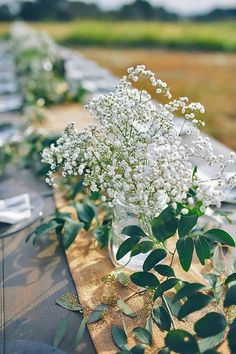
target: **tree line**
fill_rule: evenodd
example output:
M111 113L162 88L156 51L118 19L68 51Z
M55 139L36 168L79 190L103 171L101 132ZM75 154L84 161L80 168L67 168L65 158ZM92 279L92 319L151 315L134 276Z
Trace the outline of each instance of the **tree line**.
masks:
M37 0L33 1L25 0L17 7L12 8L11 5L5 4L0 6L0 21L6 21L20 19L28 21L37 21L56 20L65 21L72 20L76 18L86 18L106 20L140 20L151 21L155 20L164 21L176 21L181 20L177 14L168 11L161 7L155 7L145 0L135 0L133 3L124 5L119 9L111 11L104 11L95 4L88 4L81 1L55 0ZM208 14L191 18L193 20L203 21L232 19L236 17L236 9L216 9Z

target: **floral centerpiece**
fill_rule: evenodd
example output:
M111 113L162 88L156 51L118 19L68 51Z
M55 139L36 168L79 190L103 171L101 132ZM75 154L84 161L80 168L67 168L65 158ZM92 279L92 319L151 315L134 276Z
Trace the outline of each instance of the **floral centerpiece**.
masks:
M228 174L227 169L236 162L236 154L232 152L229 158L214 153L209 138L201 135L199 127L205 125L199 116L205 112L204 107L199 103L191 103L186 96L171 101L171 92L166 83L155 77L156 76L143 65L128 69L128 75L121 79L114 92L94 99L88 103L87 108L97 121L97 125L92 125L82 132L77 131L72 124L67 127L64 134L57 142L43 152L43 161L52 166L47 180L50 184L56 183L54 176L58 169L63 168L62 176L83 176L83 183L90 192L102 192L102 200L114 208L114 217L111 235L110 252L112 260L116 265L123 267L139 257L138 263L134 261L131 268L138 270L129 277L133 283L151 292L153 304L160 298L162 305L153 309L150 315L161 329L169 331L165 341L166 346L158 353L169 353L173 351L180 353L204 353L220 344L220 339L212 345L200 347L192 334L176 329L174 315L181 319L207 306L212 300L211 296L201 293L202 284L192 284L175 276L174 260L177 255L181 266L186 273L190 269L194 252L202 265L215 254L221 254L224 246L235 247L235 241L228 233L220 229L199 225L198 223L208 211L210 206L220 207L227 191L236 186L236 174ZM216 287L220 286L225 295L224 306L228 307L236 304L235 270L232 265L230 271L222 277L221 271L211 276L213 293L217 294ZM224 316L220 313L211 312L210 316L202 319L195 327L197 337L213 336L223 332L226 327ZM154 102L148 92L142 88L148 81L157 93L169 101L165 104ZM212 170L211 178L204 177L198 169L196 163L202 159ZM115 343L125 352L129 352L126 343L120 343L121 337L125 339L121 329L114 328ZM177 302L180 308L177 315L164 295L171 289L176 292L172 305ZM224 326L212 332L206 327L215 319ZM193 139L186 146L182 134L184 128ZM175 119L176 114L183 116L182 127L176 128ZM148 329L136 330L137 337L142 341ZM137 89L133 87L132 82L141 87ZM230 347L235 348L231 338Z

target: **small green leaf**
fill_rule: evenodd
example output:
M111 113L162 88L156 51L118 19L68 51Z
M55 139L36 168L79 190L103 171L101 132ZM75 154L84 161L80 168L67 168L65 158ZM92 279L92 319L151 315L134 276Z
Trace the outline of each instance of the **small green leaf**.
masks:
M110 231L110 227L107 225L97 226L93 231L93 234L99 245L101 249L107 246L108 244L109 235Z
M145 328L151 333L152 336L153 333L153 322L152 317L149 317L146 322Z
M129 279L128 277L124 272L118 271L116 274L117 279L121 285L126 286L128 285Z
M173 302L173 298L165 295L162 296L164 297L166 302L167 302L169 309L170 307L171 312L174 316L178 318L178 316L181 306L181 304L177 302ZM167 308L165 302L162 302L162 306L167 310Z
M161 265L157 265L154 267L155 271L157 271L160 275L170 277L174 277L175 275L174 271L170 266L166 265L159 264Z
M68 292L67 292L58 299L56 301L57 304L62 307L70 311L81 312L83 311L82 306L80 305L78 300L77 297Z
M150 332L146 329L141 327L135 327L132 332L135 337L144 344L151 345L152 341L152 337Z
M134 248L138 243L140 239L140 236L133 236L133 237L126 239L120 246L118 250L116 255L116 259L119 260L122 258Z
M182 214L179 221L178 226L178 233L180 238L184 237L189 234L189 233L193 228L196 224L198 219L198 214L194 213L190 213L186 215L184 215Z
M211 350L218 346L223 340L225 335L225 331L222 331L224 332L218 334L214 336L209 337L201 339L198 343L201 354L202 353L204 352L204 354L209 350Z
M87 324L91 324L98 321L102 319L103 317L104 312L108 309L109 306L106 304L101 304L97 306L95 310L92 311L87 321Z
M173 330L168 333L165 339L165 343L168 348L172 351L183 354L194 354L199 352L199 350L197 342L194 336L184 330L176 329L177 330Z
M187 272L190 268L192 260L194 247L193 239L190 237L183 237L178 240L176 245L179 258L182 268Z
M209 230L203 235L210 240L221 243L221 244L226 245L233 247L235 247L235 242L233 239L226 231L218 229L213 229Z
M77 334L76 336L75 343L76 348L82 341L86 327L86 321L85 317L82 321Z
M227 326L227 322L225 318L222 314L214 312L209 312L211 313L208 313L194 324L194 329L196 333L199 337L204 338L213 336L217 335L225 330Z
M131 225L126 227L122 230L122 234L132 237L135 236L144 237L147 235L144 232L139 226L135 225Z
M146 240L148 241L143 241L137 244L133 249L131 253L131 255L132 257L142 253L144 254L151 250L153 247L153 243L154 242Z
M62 319L56 328L56 330L53 339L53 345L56 349L58 347L64 338L66 334L68 327L68 318L66 317L63 319Z
M117 302L118 307L119 307L123 314L128 315L126 316L133 317L131 318L137 317L136 313L133 312L128 305L124 303L120 298Z
M236 273L233 273L229 275L225 281L225 285L227 285L232 282L236 282Z
M79 220L85 224L85 230L88 230L90 227L92 221L95 216L95 213L92 207L86 203L76 203L75 206Z
M205 307L211 302L212 302L213 298L207 295L200 293L194 293L194 294L190 296L180 309L178 317L181 318L183 318L192 313L200 310Z
M197 256L199 260L202 265L205 265L205 261L206 259L210 259L211 255L210 252L210 248L207 239L203 236L199 236L194 239L194 243Z
M167 256L167 252L163 249L157 249L153 251L152 251L145 260L143 264L143 269L144 271L148 271L152 269L153 267Z
M236 317L230 326L230 329L227 337L229 346L231 350L231 353L236 353Z
M158 217L153 218L151 225L152 225L152 230L153 234L158 241L163 242L176 233L178 225L178 220L179 219L175 218L175 213L172 207L168 206Z
M51 220L46 223L42 224L41 224L32 232L28 234L25 240L26 244L29 241L32 236L33 236L37 237L50 232L51 231L56 229L57 227L62 225L63 224L59 223L54 219Z
M154 274L143 271L144 272L137 272L133 273L130 277L131 281L136 285L146 288L155 288L159 285L159 281L155 275Z
M77 221L71 220L70 221L66 221L64 225L63 239L63 243L66 249L68 249L74 241L77 236L79 232L84 226L84 224Z
M117 346L119 349L124 350L128 350L127 343L127 337L124 331L124 330L119 327L115 325L113 325L112 328L112 337L114 342Z
M171 354L170 350L168 348L164 348L162 349L157 353L160 354Z
M131 349L131 353L134 354L145 354L145 345L141 344L139 344L135 346Z
M160 306L158 307L156 307L153 309L152 316L154 320L161 330L169 331L171 327L171 319L169 314L164 307Z
M197 291L201 290L205 287L203 284L197 283L187 283L183 285L175 295L173 299L173 302L175 302L185 297L188 297L192 295Z
M228 307L231 306L236 305L236 285L231 286L227 291L226 294L224 301L224 307Z
M167 291L176 286L176 284L180 281L176 278L170 278L160 284L157 288L154 295L154 300L163 295L163 293Z
M214 271L219 274L223 273L225 272L224 255L222 250L222 246L218 244L217 244L214 250L212 259L213 267Z

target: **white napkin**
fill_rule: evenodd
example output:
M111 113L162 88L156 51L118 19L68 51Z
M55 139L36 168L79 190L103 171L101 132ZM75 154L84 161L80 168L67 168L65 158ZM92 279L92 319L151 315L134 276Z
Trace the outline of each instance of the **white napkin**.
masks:
M31 211L30 198L29 194L25 193L20 195L9 198L2 200L0 200L0 222L4 223L15 224L21 221L30 217L31 215Z

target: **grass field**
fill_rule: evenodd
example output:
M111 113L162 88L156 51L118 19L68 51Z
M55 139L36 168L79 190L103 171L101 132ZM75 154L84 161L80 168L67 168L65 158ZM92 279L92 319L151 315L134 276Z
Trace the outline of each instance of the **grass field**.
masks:
M99 63L103 66L109 68L116 75L120 77L125 74L126 68L139 64L144 64L156 73L159 77L167 82L171 88L174 97L183 96L187 96L194 101L199 101L205 106L206 110L205 118L207 126L203 129L225 144L236 150L236 101L235 97L236 89L236 54L222 53L206 53L202 52L194 53L158 50L130 49L85 48L80 50L83 54Z
M153 22L113 22L76 20L71 22L48 22L32 24L36 27L45 30L56 39L60 43L73 46L84 45L91 45L113 47L162 47L176 49L198 49L211 50L236 51L236 21L208 23L195 23L187 22L175 23ZM8 28L8 24L0 24L0 35L6 34Z

